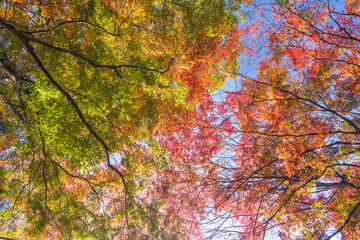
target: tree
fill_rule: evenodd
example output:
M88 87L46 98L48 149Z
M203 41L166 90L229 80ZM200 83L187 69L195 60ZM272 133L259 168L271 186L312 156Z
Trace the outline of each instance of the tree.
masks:
M329 239L338 234L344 239L355 239L359 234L359 192L360 186L359 143L360 125L359 112L359 64L360 40L359 29L360 5L355 1L347 1L343 4L332 1L311 0L306 1L282 1L258 2L253 7L255 18L242 28L240 35L245 51L257 58L256 74L235 73L238 83L238 89L226 92L226 99L218 104L210 98L197 107L195 122L182 122L175 133L162 134L160 138L169 150L171 158L170 164L159 173L159 179L164 179L162 185L156 182L158 194L172 201L167 206L170 213L181 215L186 211L186 216L182 216L187 224L207 224L202 230L212 230L210 236L221 235L238 239L264 239L274 228L282 239Z
M152 174L167 165L166 154L153 135L154 130L162 131L170 126L176 126L177 119L187 119L187 113L206 92L222 85L224 78L221 71L235 67L238 46L232 44L232 33L236 32L238 2L221 0L213 1L109 1L103 0L77 1L63 0L57 1L0 1L0 68L1 100L0 104L1 160L0 177L1 189L0 222L2 237L33 239L45 238L95 239L175 239L188 234L176 218L170 222L166 215L158 210L162 202L145 192L146 184Z

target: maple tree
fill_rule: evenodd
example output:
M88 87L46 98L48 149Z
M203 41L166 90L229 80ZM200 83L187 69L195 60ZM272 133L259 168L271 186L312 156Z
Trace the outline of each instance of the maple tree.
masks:
M8 0L0 2L0 112L1 163L0 168L0 222L2 238L43 239L167 239L186 238L191 235L178 217L174 216L170 219L166 212L157 210L164 204L155 196L146 193L147 183L153 174L167 165L166 152L153 134L155 130L161 132L167 129L174 129L180 119L187 119L189 111L206 92L220 87L225 79L223 71L235 68L239 45L234 43L239 2L222 0L212 1L150 1L109 1L105 0L71 1Z
M360 179L359 150L360 118L359 105L360 101L359 82L360 5L358 1L345 1L341 3L334 1L310 0L302 1L291 0L287 1L258 1L250 8L249 21L240 31L240 41L245 52L244 63L253 57L256 64L256 74L232 72L237 82L237 89L225 92L226 100L218 102L209 95L193 113L192 121L183 121L174 132L159 133L159 138L169 151L169 165L157 174L158 178L153 183L153 194L169 200L164 209L196 229L199 238L207 231L209 237L223 236L229 239L263 239L274 231L283 239L330 239L335 236L340 236L344 239L356 239L359 234L359 199Z
M0 24L1 110L0 121L2 164L0 170L1 195L0 221L3 237L37 238L184 239L224 236L237 239L263 239L274 229L282 239L330 239L338 234L345 239L355 239L359 232L359 167L358 163L359 129L359 30L360 5L357 1L287 0L254 2L249 8L249 23L241 27L236 25L239 3L230 1L63 1L34 1L0 1ZM219 102L208 93L222 86L225 73L232 73L238 84L236 90L225 92L226 100ZM241 50L247 54L242 60L255 59L256 74L235 71Z

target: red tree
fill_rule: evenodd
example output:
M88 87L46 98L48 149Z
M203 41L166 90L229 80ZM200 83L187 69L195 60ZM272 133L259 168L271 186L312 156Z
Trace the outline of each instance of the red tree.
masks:
M234 91L226 92L226 100L216 104L210 97L200 105L194 115L194 122L181 124L175 133L161 134L160 138L169 150L170 164L159 176L156 182L158 195L170 202L163 207L170 213L179 215L192 226L198 226L211 216L214 224L206 226L203 231L215 226L213 234L233 234L234 238L247 239L263 239L274 228L282 239L329 239L338 234L345 239L354 239L359 235L360 177L359 151L360 117L359 109L360 97L359 91L360 17L359 3L355 1L346 1L342 4L331 1L310 0L306 1L276 1L254 5L251 9L256 17L249 20L248 25L242 29L242 42L249 57L257 57L256 74L234 73L239 87ZM224 222L230 218L233 225Z

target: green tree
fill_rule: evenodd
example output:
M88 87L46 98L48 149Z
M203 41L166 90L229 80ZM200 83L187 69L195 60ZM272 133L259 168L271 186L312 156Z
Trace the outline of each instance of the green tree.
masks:
M176 124L176 119L186 118L187 112L205 92L221 86L223 79L219 66L234 67L237 46L231 44L231 36L227 37L237 23L235 11L239 10L239 3L225 0L209 1L192 0L188 1L109 1L103 0L77 1L63 0L55 1L0 1L0 49L1 169L0 174L1 190L0 222L3 236L25 238L114 239L175 239L185 235L180 222L175 219L164 226L167 217L156 209L162 205L156 198L150 198L145 190L147 181L153 173L167 165L166 155L152 133Z

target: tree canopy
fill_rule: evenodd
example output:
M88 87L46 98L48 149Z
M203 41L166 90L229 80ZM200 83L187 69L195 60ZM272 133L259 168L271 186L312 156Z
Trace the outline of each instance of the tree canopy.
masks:
M98 0L18 1L0 1L0 165L0 238L24 239L265 239L273 234L284 239L330 239L338 235L343 239L355 239L359 236L360 176L359 170L360 98L359 72L360 66L360 5L357 1L291 0L248 1L212 0L136 0L116 1Z
M0 1L0 72L1 88L0 92L1 146L1 209L0 214L1 236L24 239L168 239L188 236L176 219L166 224L166 215L159 212L160 202L143 192L154 171L167 166L166 153L152 133L176 124L176 119L186 118L187 113L204 93L222 85L225 78L221 73L219 66L234 68L237 45L231 45L232 36L228 34L236 28L239 3L231 1L124 1L91 0L87 1Z
M192 213L192 217L186 220L190 223L201 219L203 232L208 232L208 237L230 239L267 239L272 233L283 239L330 239L335 236L340 236L344 239L356 239L359 235L359 191L360 187L359 162L359 103L360 99L359 90L359 4L355 1L347 1L343 4L336 1L258 1L248 8L247 22L240 29L240 40L243 45L244 54L239 61L241 71L231 72L234 80L229 81L236 89L224 91L225 99L219 102L218 97L210 97L198 106L190 123L185 121L179 126L175 134L162 135L163 144L169 149L172 160L168 166L162 170L159 179L168 179L162 184L171 188L159 187L158 191L171 200L170 208ZM254 70L245 67L249 61Z

